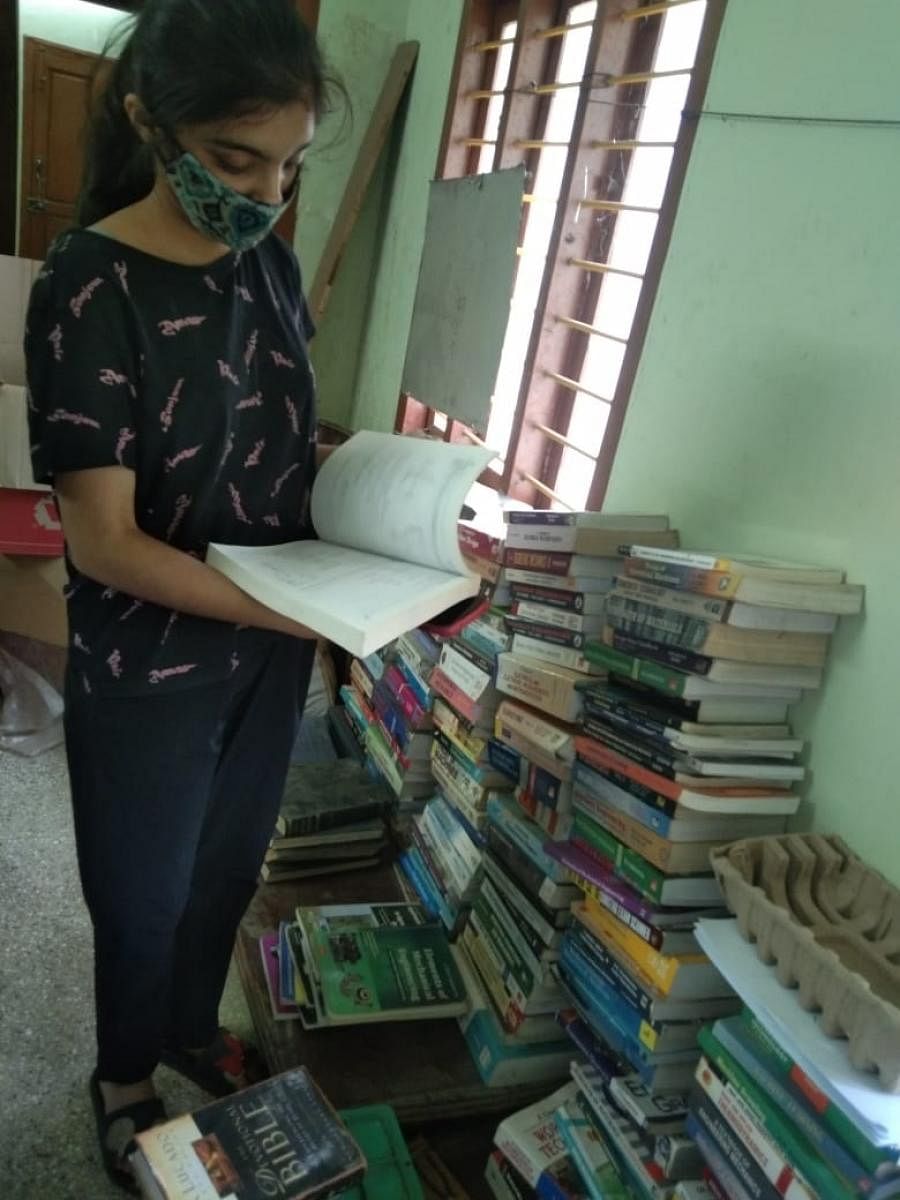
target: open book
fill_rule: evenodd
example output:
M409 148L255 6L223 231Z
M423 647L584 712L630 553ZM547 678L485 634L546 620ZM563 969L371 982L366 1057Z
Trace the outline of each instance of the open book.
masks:
M311 497L311 517L318 539L267 547L210 545L206 561L258 601L362 657L479 591L480 579L466 567L459 545L457 524L465 497L493 454L487 449L363 431L334 451L317 474Z

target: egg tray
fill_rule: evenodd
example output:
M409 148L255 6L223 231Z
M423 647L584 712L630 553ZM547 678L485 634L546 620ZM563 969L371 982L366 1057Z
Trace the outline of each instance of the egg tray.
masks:
M856 1068L876 1072L885 1091L900 1092L900 891L853 853L839 837L814 834L790 834L741 840L715 849L711 855L712 867L743 937L755 943L759 959L774 966L781 985L797 989L799 1002L805 1010L821 1012L820 1025L825 1035L847 1039L849 1058Z

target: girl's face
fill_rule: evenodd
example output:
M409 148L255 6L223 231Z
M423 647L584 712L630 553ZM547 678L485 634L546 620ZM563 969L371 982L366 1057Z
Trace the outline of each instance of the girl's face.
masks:
M190 152L221 181L247 197L263 203L280 204L293 188L301 169L305 153L312 140L315 128L315 116L303 102L296 102L288 105L221 121L178 127L176 133L181 150Z

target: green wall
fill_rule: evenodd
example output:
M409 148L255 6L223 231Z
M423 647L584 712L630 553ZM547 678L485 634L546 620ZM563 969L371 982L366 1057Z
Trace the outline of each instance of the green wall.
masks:
M865 616L843 619L832 645L824 688L796 708L796 727L810 742L809 816L817 829L839 833L865 858L900 883L900 784L900 529L900 240L897 235L900 139L899 131L704 119L700 125L606 503L608 510L670 511L686 546L753 552L841 566L867 588ZM900 42L900 5L885 2L854 5L828 0L729 0L706 101L708 109L762 113L898 119L896 49Z
M307 285L311 283L333 217L396 45L409 39L421 43L413 80L341 266L313 348L322 417L345 427L389 430L393 427L425 227L429 181L434 175L461 15L462 0L322 0L318 34L328 60L342 78L352 98L353 123L340 130L340 114L323 123L305 172L296 242Z

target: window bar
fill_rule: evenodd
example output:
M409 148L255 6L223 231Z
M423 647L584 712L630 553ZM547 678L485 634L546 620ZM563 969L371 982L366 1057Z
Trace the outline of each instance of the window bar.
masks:
M568 258L568 264L588 272L594 273L619 275L640 280L644 277L642 273L632 271L612 266L607 263L603 263L577 258Z
M594 336L599 336L622 345L627 345L629 339L608 333L597 327L570 317L557 316L555 319L561 324L578 332Z
M659 148L673 149L675 142L661 142L630 140L595 140L589 143L592 149L604 149L616 151L631 151L648 148L652 149Z
M539 492L551 500L561 505L566 509L573 512L573 506L569 504L551 488L529 473L524 471L518 471L519 477L523 480L528 482Z
M594 20L590 20L569 24L552 26L545 29L535 30L531 36L537 40L541 40L559 37L563 37L573 30L590 27L594 24Z
M519 148L526 149L537 149L541 150L551 148L568 148L571 143L562 141L550 141L538 139L520 139L513 142L512 144Z
M627 212L634 212L658 215L659 209L647 206L632 205L616 201L590 198L580 199L576 198L574 202L580 208L618 213Z
M605 397L594 391L584 386L578 381L569 377L545 368L544 373L547 377L554 379L561 386L573 392L582 394L607 404L612 402L609 397Z
M466 98L470 100L481 100L490 99L496 96L501 96L506 95L508 89L504 88L500 89L475 89L470 91L466 94Z
M635 72L616 76L600 76L596 80L589 76L580 80L534 85L530 90L535 94L547 94L566 89L586 87L589 91L651 82L658 79L691 74L690 68L675 70L654 72L654 71Z
M510 45L515 43L516 39L512 38L504 38L484 41L476 43L469 47L470 52L486 52L496 50L501 48L505 45Z
M545 424L538 422L532 422L533 427L539 430L547 437L558 444L564 447L572 450L586 457L592 462L596 462L597 456L592 454L584 448Z
M492 146L496 145L496 141L487 139L470 137L466 137L458 139L460 144L470 147L477 147Z
M659 0L659 2L647 4L643 7L624 11L619 14L619 19L623 21L633 21L664 13L671 9L690 3L694 3L698 0Z
M466 438L476 445L484 449L491 449L484 440L483 440L467 426L458 422L458 431L460 435Z

